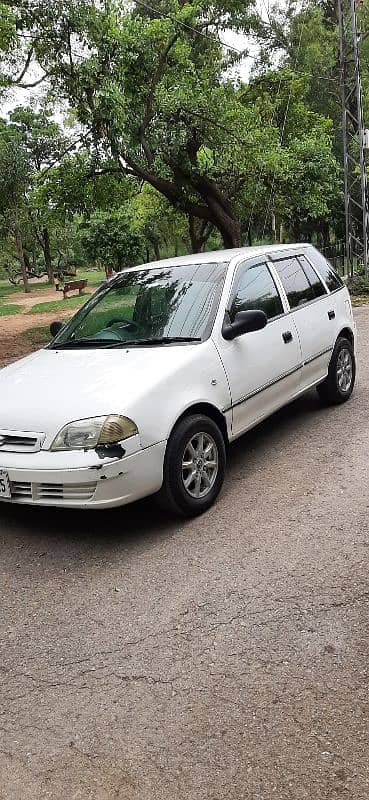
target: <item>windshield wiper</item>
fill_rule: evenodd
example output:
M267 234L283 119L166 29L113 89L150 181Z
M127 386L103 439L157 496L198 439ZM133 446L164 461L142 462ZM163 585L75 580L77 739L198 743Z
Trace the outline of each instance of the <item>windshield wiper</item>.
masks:
M52 349L76 348L89 347L102 346L106 346L109 340L99 339L89 339L84 339L68 340L59 344L53 343L49 346L51 350ZM112 344L119 344L121 343L115 340ZM111 346L111 339L110 344Z
M126 340L119 342L114 342L106 346L110 348L118 347L141 346L152 346L164 344L178 343L197 342L201 341L201 337L159 337L155 338L146 338L134 340Z
M201 341L201 337L158 337L156 338L152 338L132 340L114 340L114 341L106 339L81 339L71 340L58 344L51 344L49 349L66 349L96 347L96 346L108 349L132 346L153 346L162 344L166 344L188 342L197 342Z

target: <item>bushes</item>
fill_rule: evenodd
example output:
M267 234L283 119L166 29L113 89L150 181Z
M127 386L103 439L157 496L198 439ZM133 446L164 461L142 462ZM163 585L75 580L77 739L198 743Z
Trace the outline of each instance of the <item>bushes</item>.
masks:
M354 274L353 278L349 278L347 282L347 286L349 290L351 295L364 295L369 294L369 277L366 277L362 269Z
M143 238L140 232L135 229L129 216L123 210L114 210L110 212L95 212L85 224L81 225L80 230L81 243L86 255L90 261L104 266L110 266L117 271L137 264L144 260L145 251Z

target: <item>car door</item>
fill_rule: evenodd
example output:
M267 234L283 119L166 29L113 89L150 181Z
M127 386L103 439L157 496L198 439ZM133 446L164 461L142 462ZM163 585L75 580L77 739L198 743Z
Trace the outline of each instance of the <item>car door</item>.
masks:
M326 376L335 338L335 317L334 298L328 294L327 290L310 261L304 254L290 255L282 257L281 253L271 256L272 262L285 293L289 305L292 318L297 329L300 341L303 365L302 376L302 386L307 387L317 382Z
M236 437L286 403L298 393L300 385L301 351L298 337L293 318L285 313L286 309L265 257L247 260L238 266L227 306L226 317L232 321L238 311L257 309L264 310L269 321L264 329L242 335L231 341L226 341L219 334L218 348L228 379L232 402L232 434Z

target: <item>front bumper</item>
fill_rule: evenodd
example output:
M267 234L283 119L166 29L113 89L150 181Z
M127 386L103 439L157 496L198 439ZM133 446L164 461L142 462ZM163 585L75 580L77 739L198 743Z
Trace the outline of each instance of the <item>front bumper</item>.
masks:
M44 451L33 454L10 453L0 452L0 468L8 472L12 495L11 499L2 502L73 508L106 508L128 504L156 492L161 488L163 476L163 466L166 442L164 441L149 447L126 455L122 458L109 458L99 459L95 451L82 452L52 453Z

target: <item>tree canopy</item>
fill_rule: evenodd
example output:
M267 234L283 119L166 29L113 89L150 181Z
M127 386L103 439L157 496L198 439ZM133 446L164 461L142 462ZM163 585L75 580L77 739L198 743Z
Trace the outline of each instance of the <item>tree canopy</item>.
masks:
M9 173L13 148L20 154L15 167L14 195L8 209L1 212L14 238L14 213L23 238L26 257L43 262L51 280L56 265L80 258L88 230L91 243L98 230L101 245L105 219L106 251L95 243L95 258L111 257L117 264L118 224L128 252L153 257L211 246L233 246L274 236L291 239L316 237L320 244L343 236L342 162L337 21L332 0L299 4L290 0L283 9L277 3L260 12L252 0L209 1L157 0L153 4L138 0L129 5L120 0L106 0L100 3L83 0L57 0L52 4L39 0L1 3L0 47L3 53L0 77L0 89L5 97L16 97L21 86L31 99L15 106L0 128L0 155ZM235 44L222 44L231 31L244 34L257 48L255 57ZM362 59L366 111L369 103L369 60ZM130 246L137 236L141 243L137 250ZM363 52L369 54L369 39L363 42ZM62 247L63 231L67 234L68 247ZM109 219L117 250L113 252ZM87 248L88 258L93 260L93 250ZM245 57L252 67L245 72ZM10 194L4 190L2 201Z

